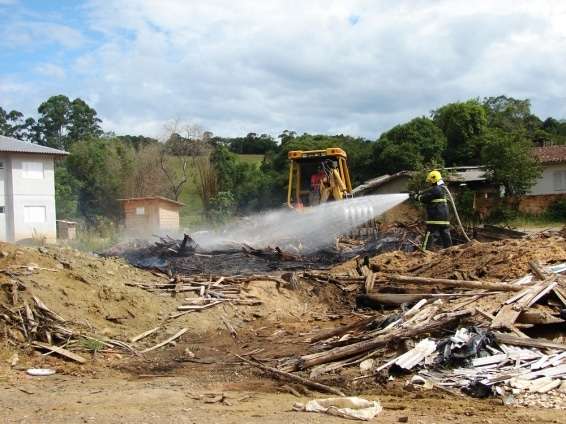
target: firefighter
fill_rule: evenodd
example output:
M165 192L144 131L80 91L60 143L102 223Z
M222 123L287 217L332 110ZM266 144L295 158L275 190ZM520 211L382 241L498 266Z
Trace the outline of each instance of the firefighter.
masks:
M431 186L426 190L417 194L416 199L421 202L426 206L426 221L427 229L422 244L422 249L427 250L432 243L431 237L440 237L444 248L452 247L452 241L450 231L450 221L448 204L443 186L444 182L439 171L433 170L427 175L426 182Z

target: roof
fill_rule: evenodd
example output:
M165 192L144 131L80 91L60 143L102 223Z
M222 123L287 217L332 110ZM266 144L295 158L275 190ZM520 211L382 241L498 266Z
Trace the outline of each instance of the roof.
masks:
M136 201L162 201L176 205L181 206L185 206L185 204L165 197L159 196L149 196L145 197L139 197L120 199L116 199L121 202Z
M533 149L534 156L536 156L541 164L566 163L566 145L558 145L556 146L537 147Z
M401 171L391 175L389 173L366 181L352 190L352 194L357 194L365 191L365 190L377 188L389 182L398 178L405 177L410 177L412 173L409 171Z
M65 156L69 154L68 152L48 147L19 140L15 138L0 135L0 152L28 153L35 154L49 155L58 156Z

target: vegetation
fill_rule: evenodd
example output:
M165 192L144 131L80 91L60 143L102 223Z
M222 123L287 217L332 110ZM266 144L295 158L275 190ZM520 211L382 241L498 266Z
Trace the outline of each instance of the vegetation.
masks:
M337 146L346 150L354 185L381 174L412 170L419 176L432 167L482 164L487 166L489 179L505 188L507 195L520 195L526 192L540 174L540 168L530 152L534 146L566 144L566 122L550 117L544 120L532 114L529 100L502 96L451 103L432 111L430 117L418 117L394 127L372 140L344 135L299 134L287 129L276 138L266 134L249 133L243 137L220 137L197 126L176 123L169 130L169 136L161 141L141 135L118 135L102 132L97 112L80 98L72 100L63 95L51 97L39 105L36 117L25 117L20 111L0 109L0 134L69 151L69 157L56 166L57 217L79 219L88 227L102 233L112 233L120 215L119 198L160 195L178 200L186 204L182 212L182 224L191 225L204 221L222 223L234 214L241 214L281 205L284 201L288 167L287 153L291 150L310 150ZM563 203L551 207L551 216L564 219L566 207ZM465 210L470 196L458 200ZM495 211L502 216L510 211ZM471 214L465 220L475 220Z

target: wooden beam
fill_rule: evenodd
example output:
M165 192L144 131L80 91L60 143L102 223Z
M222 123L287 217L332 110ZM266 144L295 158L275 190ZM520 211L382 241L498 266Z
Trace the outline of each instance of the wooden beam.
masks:
M35 347L47 350L74 361L83 364L87 362L87 360L81 356L64 348L40 342L34 342L31 344Z
M306 386L317 390L323 392L335 394L339 396L346 396L343 392L336 388L319 383L313 381L299 376L270 367L264 365L260 363L251 361L239 355L235 355L236 357L250 365L271 373L276 376L281 378L282 377L286 379L300 383Z
M520 291L525 288L521 286L516 286L505 283L497 283L476 281L441 279L410 276L392 275L388 277L392 281L400 283L423 284L440 285L452 287L479 289L483 289L495 291Z
M547 349L566 350L566 344L555 343L547 340L530 338L528 339L501 333L495 333L496 341L500 343L518 346L531 347L543 349Z

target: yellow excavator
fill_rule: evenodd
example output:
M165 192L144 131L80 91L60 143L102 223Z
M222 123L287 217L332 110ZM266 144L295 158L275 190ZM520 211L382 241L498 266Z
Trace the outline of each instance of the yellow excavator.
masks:
M338 201L351 196L352 192L349 170L347 164L347 154L343 149L335 147L319 150L301 151L297 150L288 152L288 158L290 162L287 199L287 203L290 208L302 209L307 206L312 206L332 200Z

